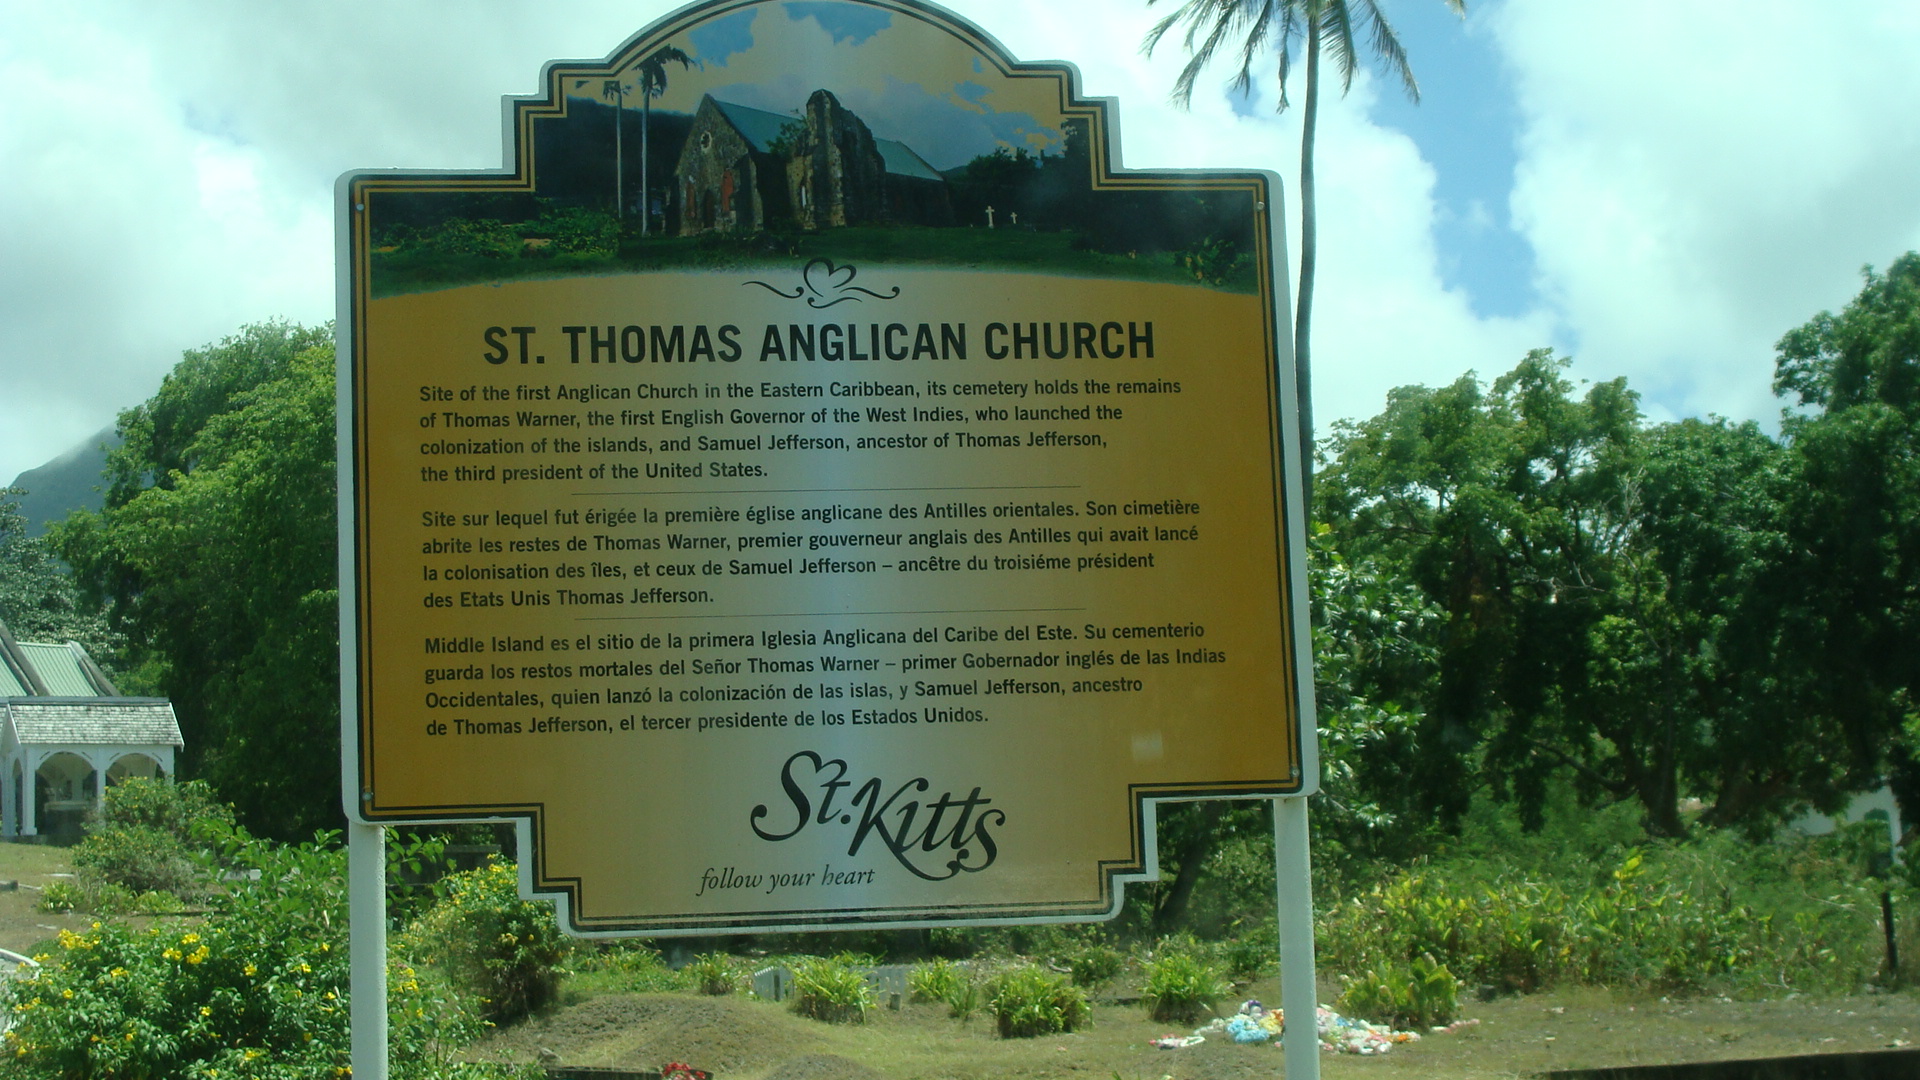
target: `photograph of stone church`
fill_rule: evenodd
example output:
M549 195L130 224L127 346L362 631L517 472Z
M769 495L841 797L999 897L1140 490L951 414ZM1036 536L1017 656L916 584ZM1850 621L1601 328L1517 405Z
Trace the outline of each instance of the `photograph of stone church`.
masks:
M911 148L899 141L875 138L865 123L826 89L811 93L799 119L718 100L708 93L698 105L675 169L673 199L680 235L751 232L790 227L806 230L864 224L945 226L955 223L946 179Z

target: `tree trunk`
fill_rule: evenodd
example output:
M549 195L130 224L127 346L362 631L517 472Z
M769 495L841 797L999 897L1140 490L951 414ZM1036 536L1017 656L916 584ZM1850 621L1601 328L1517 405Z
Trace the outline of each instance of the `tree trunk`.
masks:
M615 195L616 217L624 218L624 202L623 137L622 122L624 110L624 92L617 89L614 96L616 112L616 129L615 148L616 152L615 187Z
M643 238L649 235L651 207L648 184L650 163L649 154L650 102L652 91L648 81L643 77L641 87L643 97L642 156L641 168L642 180L640 233Z
M1307 70L1301 153L1300 189L1301 213L1300 258L1294 345L1301 481L1306 511L1311 516L1314 445L1312 410L1310 328L1317 250L1315 193L1313 155L1317 119L1320 17L1316 6L1310 11L1305 39Z
M1219 822L1226 809L1224 801L1208 801L1197 804L1194 812L1199 819L1191 830L1186 831L1174 856L1179 861L1174 880L1153 915L1154 932L1165 935L1181 923L1189 906L1193 890L1208 858L1216 845Z

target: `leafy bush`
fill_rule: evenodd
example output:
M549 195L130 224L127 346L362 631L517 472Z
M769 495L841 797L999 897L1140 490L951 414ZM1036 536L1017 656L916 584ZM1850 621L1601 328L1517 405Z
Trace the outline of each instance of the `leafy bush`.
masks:
M1228 978L1237 981L1251 981L1263 975L1276 961L1278 952L1278 932L1275 920L1270 917L1250 927L1239 927L1219 944L1218 954Z
M1082 987L1095 987L1110 981L1121 973L1125 965L1125 955L1115 948L1100 943L1090 943L1070 953L1066 958L1074 985Z
M953 1018L965 1019L978 1009L980 1002L980 988L967 969L944 958L937 958L926 963L917 965L908 973L909 1000L925 1002L939 1002L947 1005Z
M105 829L89 836L73 849L73 862L85 882L120 886L136 893L159 890L181 895L192 891L197 869L190 850L179 838L154 827L142 825L123 825Z
M515 1020L553 999L561 972L559 966L571 949L571 941L560 932L552 905L519 898L516 864L496 859L484 866L447 877L447 896L403 934L403 948L408 954L443 971L459 989L480 998L487 1018L497 1022Z
M132 914L143 915L161 915L178 913L184 908L178 896L165 892L153 891L137 894L118 884L91 882L54 882L47 886L39 903L40 909L51 913L71 913L76 911L103 916Z
M133 778L106 789L99 817L87 823L89 835L73 849L72 859L81 876L82 906L101 914L132 910L132 902L117 903L118 896L102 887L115 886L134 895L157 892L187 899L195 894L199 857L206 845L194 838L195 830L223 830L233 826L233 810L218 802L211 788L202 781L181 783Z
M697 957L685 966L683 974L699 993L716 996L730 994L737 988L740 981L740 973L725 955L718 953L709 953Z
M569 960L568 989L589 995L599 993L680 992L686 990L688 980L685 972L672 970L655 947L643 941L600 942L577 953Z
M220 801L210 785L200 780L182 782L129 778L106 789L97 821L90 826L91 830L124 826L141 826L158 829L185 841L210 822L230 826L236 821L233 809Z
M1147 963L1143 995L1152 1019L1163 1022L1192 1023L1213 1012L1215 1004L1230 991L1217 967L1193 951L1168 950Z
M1436 963L1431 956L1423 956L1404 966L1396 965L1385 968L1382 975L1369 970L1361 978L1350 981L1335 1005L1343 1013L1397 1028L1420 1029L1451 1022L1457 1016L1459 983L1444 965Z
M1091 1022L1091 1011L1085 992L1072 984L1067 977L1038 967L1027 966L1004 973L993 980L986 992L986 1006L994 1015L1001 1038L1026 1038L1075 1030Z
M1385 970L1427 955L1473 984L1530 992L1559 982L1694 991L1711 985L1777 991L1793 987L1846 989L1876 975L1877 896L1864 881L1852 880L1839 854L1828 862L1821 844L1746 845L1730 835L1654 852L1630 851L1596 883L1548 879L1504 869L1473 881L1472 865L1426 873L1402 873L1327 910L1319 926L1320 955L1330 970Z
M568 207L544 213L524 229L525 235L549 238L553 249L565 253L592 256L612 256L618 249L620 237L620 222L611 214L578 207Z
M282 847L229 830L219 842L223 858L248 874L212 896L210 912L196 927L155 926L143 931L112 922L97 923L86 933L61 932L56 951L16 987L14 1023L4 1038L12 1076L37 1080L70 1080L77 1077L174 1077L224 1075L292 1080L332 1080L346 1069L349 972L344 854L319 843ZM401 968L389 974L394 1076L446 1075L450 1050L478 1036L483 1026L453 995Z
M793 964L794 988L791 1009L800 1015L831 1023L864 1023L866 1011L874 1005L871 989L865 975L851 964L841 958L805 958Z
M490 259L509 259L519 257L525 248L516 227L491 219L452 219L420 232L417 242L428 250L445 255L474 256Z

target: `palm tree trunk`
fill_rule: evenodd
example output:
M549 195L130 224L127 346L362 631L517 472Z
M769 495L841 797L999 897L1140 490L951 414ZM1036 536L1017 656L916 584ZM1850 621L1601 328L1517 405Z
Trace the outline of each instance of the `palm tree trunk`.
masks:
M1304 43L1307 65L1300 175L1301 224L1300 261L1294 346L1301 482L1306 512L1311 515L1314 440L1312 414L1310 343L1311 312L1317 254L1316 213L1313 156L1317 117L1320 18L1317 6L1310 7Z
M616 217L624 218L624 209L623 131L622 122L624 110L624 93L617 91L614 97L616 112L616 131L615 148L616 152L615 189Z
M649 233L651 208L648 178L650 159L649 152L650 102L652 91L648 80L643 77L640 86L643 98L642 157L641 167L642 189L640 202L641 218L640 235L645 238Z

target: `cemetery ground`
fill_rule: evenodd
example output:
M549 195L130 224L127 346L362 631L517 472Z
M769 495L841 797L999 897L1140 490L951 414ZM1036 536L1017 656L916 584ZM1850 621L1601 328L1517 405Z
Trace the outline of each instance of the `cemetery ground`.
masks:
M531 1065L543 1059L568 1065L653 1069L670 1060L683 1061L731 1080L822 1080L1040 1078L1223 1080L1283 1074L1282 1054L1275 1045L1236 1045L1219 1032L1200 1045L1178 1050L1154 1050L1147 1040L1190 1027L1147 1019L1134 968L1093 991L1092 1024L1073 1033L1002 1040L986 1011L955 1020L945 1004L905 1002L897 1009L873 1008L859 1024L825 1024L739 992L716 997L692 992L631 992L635 986L661 986L662 969L650 966L624 982L618 966L595 965L576 952L555 1001L526 1019L504 1024L460 1053L469 1060ZM1920 999L1912 991L1792 995L1766 1001L1573 986L1542 993L1500 995L1484 1002L1465 994L1460 1015L1479 1022L1449 1034L1431 1034L1376 1058L1323 1054L1322 1069L1329 1078L1407 1076L1448 1078L1526 1076L1550 1070L1874 1051L1920 1044ZM58 931L86 932L94 916L40 911L41 889L71 872L65 849L0 843L0 879L22 887L0 893L0 947L26 954L59 954ZM1238 984L1219 1006L1229 1013L1246 997L1277 1003L1279 986L1269 977ZM194 917L123 917L140 925L178 923L190 931ZM1338 973L1323 971L1322 1001L1339 995ZM734 957L738 970L763 961Z
M984 1013L964 1023L950 1018L945 1006L921 1002L873 1010L863 1025L828 1025L795 1016L780 1005L734 996L719 998L679 994L614 994L573 1001L496 1034L473 1048L477 1057L531 1063L545 1048L567 1064L649 1069L670 1058L712 1070L717 1077L765 1080L985 1080L990 1077L1023 1080L1238 1080L1283 1075L1283 1055L1277 1045L1235 1045L1218 1033L1196 1047L1156 1050L1147 1041L1170 1032L1171 1025L1150 1021L1138 1003L1096 1002L1092 1026L1080 1032L1029 1039L1000 1039ZM1480 1023L1451 1034L1432 1034L1378 1057L1322 1054L1322 1073L1331 1080L1365 1077L1489 1078L1532 1075L1553 1069L1615 1067L1880 1050L1920 1042L1920 1001L1905 993L1750 1002L1705 998L1670 1000L1585 988L1473 1003L1462 1012ZM1278 984L1267 978L1240 989L1243 995L1277 1002ZM1323 980L1322 998L1330 1001L1339 988Z

